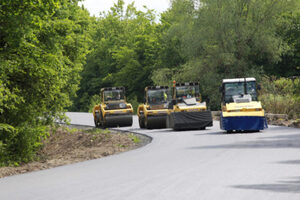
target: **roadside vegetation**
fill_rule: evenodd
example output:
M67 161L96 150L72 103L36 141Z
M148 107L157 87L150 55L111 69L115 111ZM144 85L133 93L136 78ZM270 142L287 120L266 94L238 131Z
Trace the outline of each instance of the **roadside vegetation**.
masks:
M25 163L15 163L7 167L0 167L0 178L6 176L49 168L89 160L103 157L134 149L148 142L147 138L131 133L120 133L116 131L90 128L86 129L79 129L74 127L62 126L57 126L57 125L50 128L48 137L42 140L39 148L33 161L27 164Z
M71 105L70 96L74 96L76 92L80 78L80 71L82 70L85 59L89 49L91 38L88 33L92 30L91 25L94 19L90 17L87 11L77 6L77 1L61 0L47 0L39 1L31 0L19 1L1 0L0 19L0 103L0 166L32 161L41 145L41 139L47 138L48 129L48 125L52 124L55 119L61 119L66 108Z
M286 114L289 119L300 119L300 78L291 79L289 78L263 77L261 82L262 88L260 92L260 99L265 108L266 112L276 114Z
M91 52L87 55L87 62L81 74L82 78L77 95L74 99L74 104L70 109L76 111L88 111L99 100L98 96L101 87L124 85L127 90L128 101L137 104L143 101L145 85L171 85L173 79L179 82L194 81L199 81L202 96L205 100L210 99L210 106L212 110L220 110L220 96L218 89L223 78L248 77L255 77L260 82L262 78L266 76L285 77L300 76L300 35L299 30L300 16L299 1L276 1L268 0L246 1L242 0L234 1L227 1L207 0L203 1L189 0L173 0L169 9L161 14L159 23L153 10L149 10L145 12L137 11L132 4L125 8L123 1L119 1L109 12L104 13L97 20L94 25L95 30L92 36L93 43Z
M0 166L17 165L35 160L38 152L45 141L49 140L49 128L56 119L65 120L64 111L89 111L99 100L100 87L125 86L128 99L135 108L143 99L145 85L170 85L173 80L185 82L190 81L200 81L200 91L204 100L210 99L209 105L212 110L220 110L220 96L218 88L223 78L247 77L254 76L262 86L261 99L267 111L286 114L291 118L299 118L300 37L300 2L296 0L257 0L253 1L239 0L232 1L206 0L171 0L169 9L158 16L154 10L138 11L132 3L125 8L123 0L119 0L108 12L102 13L99 18L91 17L86 9L78 6L78 0L26 0L20 1L2 0L0 6Z

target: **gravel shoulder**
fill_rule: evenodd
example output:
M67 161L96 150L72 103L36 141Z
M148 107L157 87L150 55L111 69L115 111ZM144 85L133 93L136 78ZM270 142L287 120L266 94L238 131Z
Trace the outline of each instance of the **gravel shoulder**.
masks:
M0 178L8 176L46 169L69 164L100 158L127 151L141 147L151 142L151 138L146 136L130 132L127 132L108 129L104 130L86 126L79 126L72 125L68 126L62 126L51 129L50 134L47 140L42 141L42 147L38 152L36 160L32 162L19 165L21 166L1 167L0 170Z

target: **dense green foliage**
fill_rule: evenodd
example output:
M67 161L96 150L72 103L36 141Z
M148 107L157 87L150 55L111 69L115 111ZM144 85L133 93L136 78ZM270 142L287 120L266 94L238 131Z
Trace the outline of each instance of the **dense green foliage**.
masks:
M88 34L91 19L88 12L78 7L76 0L43 0L39 1L31 0L16 1L6 0L1 1L0 18L0 102L0 139L1 143L0 152L0 166L6 160L21 162L26 162L33 159L34 154L40 143L40 138L46 134L45 126L53 122L54 118L61 117L66 107L71 105L70 96L75 94L80 77L79 73L82 69L90 40Z
M92 37L93 41L92 45L93 49L87 57L87 63L82 73L82 79L78 93L78 97L75 101L73 108L83 111L87 111L89 107L93 95L99 95L101 87L120 86L124 86L127 90L129 100L137 99L142 102L143 89L147 85L151 85L152 83L150 75L155 67L158 55L159 43L158 44L159 35L157 31L157 26L154 13L150 10L146 12L137 11L131 3L124 11L124 2L120 1L108 12L103 14L97 21L95 25L95 29Z
M254 1L240 0L228 0L224 1L216 0L195 1L189 0L173 0L171 9L164 13L162 19L169 22L170 29L162 34L164 37L169 39L165 41L176 41L180 46L179 56L173 59L183 58L185 62L174 69L174 66L162 69L153 73L153 79L156 84L166 83L171 78L180 81L199 81L201 86L201 90L204 97L209 97L211 101L210 104L212 109L219 109L220 101L220 97L217 89L223 78L247 77L253 76L260 80L261 74L271 74L279 76L286 75L300 75L295 54L299 51L298 43L299 45L299 24L296 19L298 10L295 9L297 1L288 1L258 0ZM289 72L282 73L287 66L284 64L289 58ZM286 60L284 56L289 56Z
M143 88L148 85L170 85L173 80L180 81L199 81L202 95L205 100L210 99L211 109L218 110L220 103L220 95L217 90L223 78L245 77L254 76L259 82L263 74L288 77L300 75L299 51L300 47L299 34L299 2L295 0L289 1L257 0L253 1L243 0L207 0L203 1L193 0L172 0L170 9L161 14L160 23L155 20L153 11L142 12L137 10L130 4L125 11L124 2L120 0L109 12L103 14L96 22L93 37L92 51L87 58L87 63L84 68L78 96L74 100L74 104L71 110L87 111L91 109L93 105L99 101L99 92L101 87L122 85L126 87L130 102L142 102L143 96Z
M272 78L267 77L263 77L261 82L262 88L259 99L261 100L266 112L270 113L281 114L288 114L289 118L300 118L300 79L292 79L282 78L270 77Z
M300 76L300 20L300 11L298 7L298 12L289 13L284 15L283 14L282 20L285 20L284 21L279 27L277 30L277 34L279 34L288 45L288 50L282 55L281 56L281 60L278 64L266 66L266 71L271 75L290 77L291 76Z

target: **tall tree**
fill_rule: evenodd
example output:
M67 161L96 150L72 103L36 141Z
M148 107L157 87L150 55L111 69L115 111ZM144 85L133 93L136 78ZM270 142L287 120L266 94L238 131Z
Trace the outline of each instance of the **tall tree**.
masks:
M281 21L277 29L277 34L282 37L283 41L287 43L289 47L288 50L281 55L281 59L278 63L265 66L265 70L266 74L270 75L274 75L278 77L282 76L289 77L296 76L300 77L300 9L282 14Z
M175 19L169 30L176 30L175 34L180 42L181 46L180 55L187 61L176 68L177 73L168 69L163 69L154 73L153 80L157 83L164 78L160 73L163 72L172 74L173 78L182 81L200 81L202 92L205 96L210 96L214 110L218 108L220 97L216 89L222 78L228 78L250 76L260 77L268 65L274 65L280 61L282 56L289 48L289 44L278 35L276 31L281 21L281 17L285 13L295 9L297 1L289 1L257 0L253 1L245 0L205 0L201 1L195 0L173 0L170 12L174 12ZM185 5L183 7L189 9L177 9L177 5ZM169 32L168 34L173 37L174 33ZM178 29L175 27L183 27Z
M87 62L82 73L82 79L78 93L78 97L75 101L75 106L71 109L76 110L88 111L88 103L93 95L99 94L101 87L118 86L125 86L129 95L129 99L137 99L142 102L144 87L152 84L150 75L156 67L156 59L158 55L159 44L158 39L160 35L158 31L154 13L150 9L145 12L136 10L133 4L129 4L125 11L124 5L124 1L119 0L109 12L103 13L97 21L93 38L93 49L87 58Z
M34 153L34 151L38 145L40 140L39 136L46 133L39 127L49 124L65 110L65 108L71 104L70 95L75 94L79 80L79 73L82 68L88 48L89 36L86 32L89 30L90 18L88 12L77 6L78 0L43 0L39 1L33 0L19 0L21 1L1 0L0 20L0 97L4 97L0 101L0 141L4 144L7 156L15 155L17 161L28 161ZM1 159L6 156L0 155ZM4 128L9 126L10 129Z

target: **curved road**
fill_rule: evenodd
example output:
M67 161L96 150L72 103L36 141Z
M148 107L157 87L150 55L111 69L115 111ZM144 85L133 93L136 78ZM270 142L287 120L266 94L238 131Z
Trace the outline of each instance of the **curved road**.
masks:
M268 129L259 133L237 134L224 134L219 128L218 122L214 122L214 127L204 130L176 132L168 129L156 130L142 130L138 128L137 118L135 116L133 127L121 129L145 134L154 138L151 143L141 148L124 153L103 158L40 171L0 179L0 200L25 199L31 200L38 199L87 200L91 199L104 200L152 200L156 199L163 200L197 200L212 199L249 200L255 199L272 200L300 200L300 129L272 126ZM93 125L92 115L87 113L67 113L72 120L72 124Z

